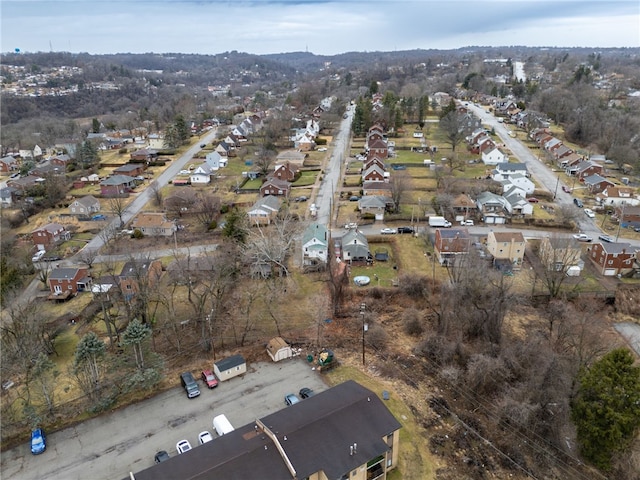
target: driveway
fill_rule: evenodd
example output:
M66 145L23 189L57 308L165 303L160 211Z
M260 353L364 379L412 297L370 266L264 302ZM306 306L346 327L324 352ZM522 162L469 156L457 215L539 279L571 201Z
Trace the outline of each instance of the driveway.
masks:
M145 401L79 424L47 436L47 451L37 456L30 454L27 437L23 445L1 453L1 471L3 480L58 479L62 480L83 479L120 479L153 465L153 455L160 450L166 450L171 457L177 454L175 446L180 439L187 439L194 448L198 445L197 437L199 432L207 430L216 436L212 423L213 416L224 414L236 428L284 408L284 394L297 392L303 387L308 387L319 393L327 388L320 373L313 371L304 358L295 358L277 363L258 363L249 365L248 372L243 376L221 383L214 390L207 390L199 380L201 395L189 401L182 387L176 387Z

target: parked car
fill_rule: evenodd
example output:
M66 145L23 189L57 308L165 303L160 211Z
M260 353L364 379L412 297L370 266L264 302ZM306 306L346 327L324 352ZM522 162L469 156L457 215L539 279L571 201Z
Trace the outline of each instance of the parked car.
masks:
M389 227L381 229L380 233L383 234L395 234L397 233L397 229L393 228L387 228Z
M526 200L528 200L528 202L533 203L539 203L539 199L538 199L534 197L530 197Z
M345 229L356 229L357 227L357 223L353 222L350 222L346 224L344 226Z
M211 389L217 387L218 383L217 379L211 370L203 370L201 373L201 377L204 382L207 386L207 387Z
M50 262L62 260L62 257L55 255L51 255L49 256L43 256L41 260L41 261L46 262Z
M188 451L192 448L188 440L184 439L185 440L180 440L176 445L176 449L180 455L181 454L184 453Z
M192 398L196 397L200 395L199 387L192 373L190 372L184 372L180 374L181 383L187 394L188 398Z
M580 199L576 198L574 198L573 202L577 207L581 208L583 207L583 203Z
M206 144L204 143L202 144L200 144L200 148L205 148L206 146Z
M317 151L319 152L323 152L327 151L327 148L325 147L320 147L322 148L318 148Z
M312 389L305 387L301 389L300 388L299 394L300 398L305 399L309 398L315 394Z
M463 226L474 226L474 221L470 219L468 219L460 222L460 225Z
M198 440L200 445L209 442L213 440L213 438L210 432L208 431L202 431L198 436Z
M562 191L566 193L570 193L571 191L572 190L568 187L563 185L562 187Z
M169 459L170 458L169 454L166 451L162 450L160 451L159 451L155 454L154 459L155 463L160 463L165 461Z
M190 175L191 172L188 170L182 169L184 170L180 170L179 175Z
M595 218L595 214L592 209L586 208L585 207L584 212L589 218Z
M305 196L297 196L299 197L295 197L294 200L296 202L304 202L308 200L309 199Z
M402 226L397 228L397 233L401 234L410 233L408 234L414 233L414 231L413 227L409 226Z
M354 195L353 195L349 197L349 201L355 202L353 201L358 201L360 200L360 196Z
M581 233L582 234L574 234L573 237L575 239L578 241L583 242L590 242L592 241L592 237L589 236Z
M598 238L603 241L609 243L614 242L614 239L608 235L600 235Z
M93 215L91 218L92 221L98 221L105 220L107 219L106 215L102 214L95 214L97 215Z
M39 428L31 431L31 443L30 450L31 448L31 453L35 455L43 453L46 449L46 438L43 429Z
M300 400L295 394L291 393L286 395L285 395L284 399L285 401L285 405L290 406L295 404L299 402Z
M46 253L46 251L44 250L40 250L34 254L32 258L32 262L37 262L41 260L42 258Z

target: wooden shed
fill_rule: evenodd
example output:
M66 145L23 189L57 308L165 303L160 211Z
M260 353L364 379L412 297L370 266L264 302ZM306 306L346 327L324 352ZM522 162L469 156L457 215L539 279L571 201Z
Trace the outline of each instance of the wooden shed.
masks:
M277 362L284 359L290 358L294 355L290 345L286 341L280 337L275 337L269 341L267 345L267 352L273 361Z
M245 359L241 354L237 354L214 363L214 373L220 381L225 381L242 374L246 373L247 368Z

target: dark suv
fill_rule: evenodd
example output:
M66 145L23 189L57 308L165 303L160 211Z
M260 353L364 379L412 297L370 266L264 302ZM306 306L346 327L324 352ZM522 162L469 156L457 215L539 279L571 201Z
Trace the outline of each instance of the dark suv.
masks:
M403 227L398 227L397 231L399 235L400 234L409 233L409 234L414 233L414 231L413 227L409 226L401 226Z
M574 198L574 203L577 207L581 208L583 207L583 203L580 199L576 198Z
M188 398L193 398L199 396L200 392L199 387L192 373L190 372L185 372L180 375L181 379L181 383L187 394Z

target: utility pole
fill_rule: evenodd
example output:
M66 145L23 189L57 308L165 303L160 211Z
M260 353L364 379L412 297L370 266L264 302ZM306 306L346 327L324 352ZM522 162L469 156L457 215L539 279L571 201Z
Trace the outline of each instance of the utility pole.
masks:
M368 327L368 326L365 322L365 317L366 305L365 303L361 303L360 308L360 313L362 320L362 359L363 367L365 364L365 332L367 331Z

